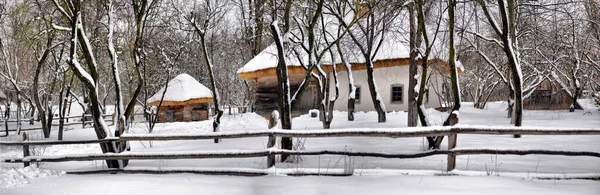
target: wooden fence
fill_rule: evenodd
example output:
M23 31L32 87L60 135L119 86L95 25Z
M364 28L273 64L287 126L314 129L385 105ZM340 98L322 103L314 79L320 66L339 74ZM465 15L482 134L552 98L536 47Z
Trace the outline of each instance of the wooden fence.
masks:
M586 156L600 158L600 152L584 151L529 150L470 149L456 149L458 134L501 135L511 135L515 134L528 135L600 135L600 128L588 129L553 129L547 128L543 129L520 127L489 127L465 126L455 126L453 127L434 127L354 130L308 130L304 131L294 130L270 130L247 132L227 132L192 134L162 135L158 134L125 134L118 138L109 138L102 140L56 141L28 141L25 134L23 141L0 141L0 146L23 146L24 157L12 158L5 158L1 162L10 163L25 163L25 167L31 162L53 162L76 161L109 160L133 160L156 159L195 159L218 158L236 158L267 157L267 168L275 166L275 155L339 155L359 157L371 157L403 159L408 158L418 158L436 155L447 155L447 170L450 171L456 168L456 156L463 155L530 155L534 154L539 155ZM32 145L88 144L93 143L102 143L120 141L158 141L181 140L197 140L251 138L252 137L268 137L267 149L259 150L209 151L177 152L131 152L96 154L81 154L58 156L29 156L28 147ZM384 137L393 138L424 137L427 136L448 136L448 149L437 149L414 153L357 152L353 151L324 150L304 151L285 150L275 148L275 141L277 137L309 138L338 137ZM261 175L265 174L264 170L256 174ZM215 174L214 170L206 173ZM119 171L124 171L124 169L115 169Z
M83 129L86 126L84 125L93 124L93 121L90 120L92 119L86 120L86 117L92 117L92 115L90 114L83 114L79 116L67 116L63 118L66 119L80 119L80 122L78 122L64 123L64 126L81 125ZM1 126L5 126L4 128L0 128L0 132L5 132L7 129L10 133L11 132L17 131L17 129L8 129L8 124L11 123L15 123L19 122L15 119L9 119L11 120L7 120L3 121ZM105 120L106 121L112 121L112 125L114 125L115 120L112 114L106 114L102 115ZM27 131L42 130L42 127L31 127L27 128L21 128L20 131ZM21 122L28 122L33 119L26 118L28 119L21 119ZM55 121L59 121L60 119L61 118L56 117L52 120ZM54 124L53 122L52 126L56 127L61 126L58 124Z

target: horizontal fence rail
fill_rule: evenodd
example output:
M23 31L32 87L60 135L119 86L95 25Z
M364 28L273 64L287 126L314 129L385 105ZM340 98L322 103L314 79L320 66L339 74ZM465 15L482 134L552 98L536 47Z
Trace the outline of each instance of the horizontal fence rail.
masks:
M221 139L244 138L272 136L283 137L388 137L392 138L413 137L438 136L446 136L452 134L513 135L513 134L532 135L600 135L600 128L579 129L539 128L492 127L486 126L485 129L480 126L448 126L444 127L430 127L408 128L378 129L333 130L269 130L257 131L235 132L219 132L215 133L211 132L191 134L124 134L119 138L125 141L142 141L161 140L165 141L174 140L191 140L214 139Z
M42 145L63 145L84 144L105 143L113 142L118 141L120 140L117 138L106 138L108 139L94 140L74 140L54 141L56 140L48 141L43 140L29 141L0 141L0 146L21 146Z
M84 115L79 115L69 116L65 116L64 119L80 119L83 117L91 117L94 115L88 114ZM114 115L112 114L103 114L102 117L104 117L106 119L111 119L107 117L111 117ZM22 122L27 122L33 119L30 118L23 118L19 120ZM13 118L12 118L7 120L9 121L7 122L14 123L18 122L18 120ZM60 117L53 117L53 119L51 120L55 121L60 120Z
M87 125L92 124L95 122L92 120L85 120L86 117L92 117L92 115L88 114L89 115L69 116L63 118L67 120L70 119L81 119L80 122L74 122L64 123L63 126L70 126L79 125L83 128ZM42 130L43 128L39 126L37 127L29 127L25 128L21 127L20 129L9 129L6 127L0 128L0 132L6 132L29 131ZM115 122L112 114L104 114L102 116L105 121L112 121L113 126ZM18 121L13 119L11 120L7 120L0 123L0 126L4 126L9 124L7 123L17 123ZM26 123L33 120L29 119L23 119L22 118L21 123ZM51 126L55 127L59 127L60 125L61 124L52 123ZM60 117L56 117L51 120L55 121L60 121Z
M501 150L477 149L432 150L423 152L411 153L396 153L374 152L339 151L333 150L305 151L282 150L277 149L270 149L266 150L247 150L225 151L204 151L198 152L194 151L184 152L162 152L158 153L150 152L126 152L120 153L88 154L67 155L53 156L32 156L13 158L4 158L3 162L11 163L34 162L54 162L77 161L110 160L127 160L174 159L194 159L217 158L244 158L263 157L271 155L283 155L281 154L310 156L319 155L341 155L357 157L369 157L392 158L401 159L426 157L436 155L446 155L450 154L461 155L480 155L484 154L503 155L530 155L534 154L541 155L585 156L596 157L600 157L600 152L578 151L562 151L540 150Z
M0 141L0 146L24 146L24 157L3 158L0 162L13 163L49 162L108 160L138 160L161 159L196 159L219 158L246 158L267 157L267 168L275 166L275 155L338 155L362 157L395 158L399 159L408 158L419 158L437 155L448 155L447 166L448 172L456 167L456 156L465 155L551 155L600 157L600 152L584 151L529 150L473 149L456 149L457 134L500 135L511 135L515 134L528 135L600 135L600 128L577 129L573 128L552 128L473 126L460 125L458 126L402 128L374 129L308 130L272 130L229 132L212 132L192 134L125 134L120 137L112 137L100 140L60 141L28 141L24 137L24 141ZM158 141L181 140L224 139L249 138L253 137L268 137L267 149L261 150L233 150L211 151L165 152L131 152L96 154L83 154L52 156L31 156L25 151L32 145L86 144L133 141ZM380 137L399 138L422 137L426 136L448 136L448 149L440 149L409 153L394 153L359 151L344 151L330 150L302 151L284 150L274 148L276 137L301 137L305 138L346 137Z

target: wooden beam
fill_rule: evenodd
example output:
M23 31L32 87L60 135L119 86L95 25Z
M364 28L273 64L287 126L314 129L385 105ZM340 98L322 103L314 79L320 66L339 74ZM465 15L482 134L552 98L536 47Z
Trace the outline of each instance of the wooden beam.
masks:
M452 133L467 134L495 135L510 135L514 134L535 135L600 135L600 128L592 128L568 129L552 128L554 129L546 128L538 128L516 127L490 127L472 126L456 126L452 128Z
M0 141L0 146L20 146L41 145L61 145L82 144L88 144L101 143L105 143L119 141L119 139L117 138L106 138L108 139L98 140L84 140L62 141L54 140L48 141L44 140L28 141Z
M277 138L273 135L269 135L268 141L267 144L267 149L275 149L276 139ZM275 166L275 155L271 154L272 155L268 155L267 160L267 168L271 168L271 167Z
M368 157L393 158L418 158L436 155L445 155L452 153L459 155L483 155L487 154L500 155L552 155L575 156L581 156L600 157L600 152L578 151L564 151L542 150L503 150L481 149L436 150L414 153L393 153L371 152L338 151L330 150L308 151L296 151L271 149L265 150L215 151L193 152L173 152L151 153L136 153L132 152L114 153L98 154L51 156L33 156L22 158L5 158L1 161L8 163L35 162L53 162L76 161L107 160L117 160L136 159L140 160L155 159L194 159L217 158L241 158L264 157L270 155L279 155L283 154L292 155L338 155Z
M172 174L187 173L192 174L215 175L221 175L244 176L261 176L268 175L268 171L260 169L255 171L250 171L231 169L215 169L211 170L207 169L158 169L160 170L152 169L116 169L112 168L110 169L91 170L79 171L67 171L66 174L72 174L83 175L87 174L110 173L131 173L136 174L140 173L147 174Z
M552 155L575 156L581 156L600 157L600 152L582 151L564 151L542 150L506 150L484 149L459 149L457 150L451 150L457 155L483 155L487 154L496 155Z
M279 155L283 154L292 155L340 155L353 156L370 157L393 158L416 158L442 154L447 154L451 151L443 150L437 150L415 153L392 153L370 152L336 151L331 150L311 151L296 151L272 149L268 149L266 150L224 151L192 152L173 152L151 153L135 153L131 152L115 153L98 154L51 156L32 156L25 158L6 158L2 160L7 163L26 162L54 162L77 161L108 160L117 160L136 159L140 160L157 159L193 159L216 158L241 158L262 157L270 155Z
M514 134L535 135L600 135L600 128L588 129L548 129L505 127L488 127L484 128L475 126L455 126L451 127L432 127L418 128L423 130L416 131L412 128L377 129L337 130L329 130L325 131L317 130L291 130L287 131L279 130L273 130L233 132L208 133L192 134L125 134L120 137L124 141L138 141L161 140L189 140L212 139L225 139L238 138L261 137L272 135L279 137L388 137L392 138L409 137L444 136L454 134L470 134L493 135L510 135Z
M25 158L29 156L30 156L30 152L29 147L28 145L23 145L22 152L23 150L23 157ZM27 142L29 140L27 132L23 132L22 137L23 135L23 142ZM28 162L24 162L24 167L26 167L30 165L30 163Z

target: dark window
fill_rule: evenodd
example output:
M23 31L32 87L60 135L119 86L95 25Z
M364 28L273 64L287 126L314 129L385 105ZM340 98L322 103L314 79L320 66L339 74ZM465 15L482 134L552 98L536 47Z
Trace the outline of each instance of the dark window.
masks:
M360 103L361 97L361 88L360 86L356 86L355 93L355 103Z
M403 85L399 84L395 84L397 85L392 85L391 90L391 103L401 104L403 101Z

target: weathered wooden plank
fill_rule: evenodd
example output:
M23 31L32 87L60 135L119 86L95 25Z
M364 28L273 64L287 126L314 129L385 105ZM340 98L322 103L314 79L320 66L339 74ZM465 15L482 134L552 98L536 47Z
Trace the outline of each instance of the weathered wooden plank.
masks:
M208 169L200 169L202 170L194 169L161 169L157 170L153 169L101 169L99 170L95 170L73 171L67 171L66 174L72 174L83 175L87 174L110 173L134 173L136 174L140 173L147 174L174 174L187 173L192 174L215 175L220 175L243 176L261 176L268 175L268 171L260 169L255 171L251 171L231 169L216 169L212 170Z
M131 152L115 153L93 154L52 156L34 156L19 158L6 158L1 161L8 163L25 162L54 162L77 161L109 160L122 160L135 159L139 160L160 159L193 159L216 158L242 158L263 157L274 152L269 150L255 150L251 151L222 151L188 152L187 153L181 152L144 153L135 153Z
M134 153L130 152L118 153L94 154L80 155L50 156L32 156L20 158L6 158L1 161L8 163L37 162L53 162L76 161L107 160L115 160L136 159L140 160L157 159L195 159L218 158L243 158L262 157L270 155L279 155L283 154L292 155L340 155L360 157L399 158L399 159L408 158L418 158L436 155L446 155L452 153L456 155L484 155L488 154L503 155L552 155L575 156L581 156L600 157L600 152L580 151L564 151L542 150L504 150L482 149L435 150L413 153L393 153L371 152L340 151L330 150L308 151L295 151L285 150L269 149L267 150L228 151L183 152L146 153Z
M108 139L98 140L77 140L67 141L51 140L47 140L25 141L0 141L0 146L21 146L40 145L61 145L82 144L87 144L102 143L106 143L110 142L119 141L119 139L117 138L106 138Z
M273 134L269 135L269 136L266 148L269 149L274 149L276 142L276 138ZM275 166L275 155L272 154L267 157L267 167L269 168Z
M543 129L527 128L523 127L519 128L515 127L490 127L483 129L480 127L469 127L459 126L457 127L453 127L451 131L454 133L465 134L470 134L493 135L510 135L514 134L533 135L600 135L600 129L597 128L589 129Z
M583 156L596 157L600 157L600 152L584 151L565 151L543 150L506 150L484 149L459 149L457 150L451 150L457 155L483 155L487 154L496 155L551 155L574 156Z
M29 147L28 145L23 145L23 157L25 158L29 156L30 156L30 152ZM23 135L23 142L27 142L29 140L27 132L23 132L22 137ZM30 163L28 162L24 162L24 167L26 167L30 165Z
M246 132L227 132L213 133L191 134L175 134L171 135L165 134L125 134L120 139L133 141L136 140L185 140L211 139L224 139L239 138L262 137L272 134L279 137L388 137L393 138L410 137L443 136L453 134L471 134L494 135L510 135L514 134L535 135L600 135L600 129L574 129L570 130L550 129L521 129L515 128L493 129L482 129L459 127L429 127L425 128L419 128L423 131L415 131L410 128L378 129L351 130L285 130L270 130Z

